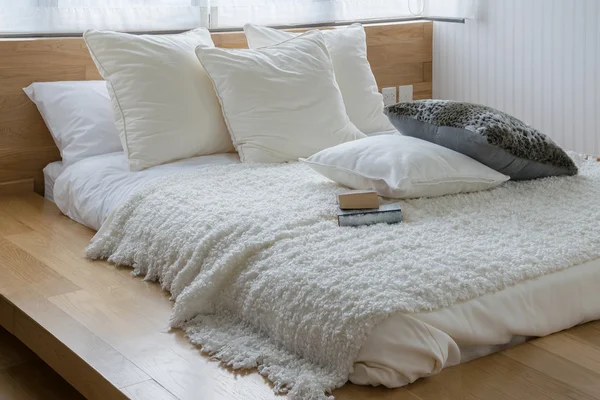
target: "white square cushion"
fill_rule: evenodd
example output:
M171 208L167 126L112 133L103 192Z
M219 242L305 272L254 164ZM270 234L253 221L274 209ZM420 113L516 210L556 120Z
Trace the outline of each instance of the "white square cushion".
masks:
M190 157L232 151L233 147L211 81L195 56L194 49L199 45L214 46L209 31L202 28L176 35L133 35L123 33L89 30L85 33L84 37L96 65L107 83L115 115L117 129L129 161L131 171L143 170L152 166Z
M354 24L349 27L322 31L325 38L325 42L332 59L336 78L342 94L347 114L356 127L366 134L378 133L395 129L383 113L383 97L378 91L378 87L367 58L366 34L362 25ZM299 34L265 27L248 24L243 27L250 48L259 48L273 45L297 36Z
M344 103L334 76L333 67L322 34L317 31L313 31L271 47L254 50L223 49L199 46L195 52L214 83L233 142L243 162L258 162L273 163L294 161L301 157L307 157L326 148L365 136L350 121L344 110Z
M33 83L23 90L33 103L35 103L51 134L60 152L65 166L72 164L84 158L121 151L122 147L114 121L114 116L105 81L64 81L62 82L45 82Z
M367 138L329 148L301 161L309 165L312 169L334 181L354 189L367 190L376 190L380 196L395 198L433 197L457 193L478 191L493 188L507 181L509 177L499 173L469 157L446 148L420 139L398 135L382 135Z

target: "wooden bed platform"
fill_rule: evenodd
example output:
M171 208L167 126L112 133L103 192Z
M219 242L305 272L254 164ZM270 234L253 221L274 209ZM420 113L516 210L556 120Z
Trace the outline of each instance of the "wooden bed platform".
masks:
M172 306L166 293L156 284L132 277L128 268L119 268L104 262L85 260L83 251L94 232L61 215L55 205L35 193L0 196L0 325L13 334L88 399L137 399L144 400L167 399L274 399L283 397L274 395L268 383L256 371L238 372L230 371L202 354L178 330L170 331L167 325ZM400 400L477 399L485 400L508 399L600 399L600 322L595 322L527 343L512 349L445 370L439 375L396 390L348 385L334 393L339 400L386 399Z
M38 112L21 89L35 81L100 79L81 38L51 39L0 40L0 325L28 347L83 395L90 400L117 400L121 399L166 400L277 399L268 383L256 371L234 372L203 355L178 331L170 331L167 325L172 305L158 285L131 276L129 269L85 259L83 252L94 232L60 214L55 205L32 191L42 194L44 186L42 168L61 157ZM446 370L439 375L396 390L347 385L334 393L339 400L384 399L403 400L435 400L566 399L600 400L600 321L524 344L513 349ZM431 98L432 22L420 23L366 26L369 60L379 87L414 84L416 98ZM242 47L246 46L243 33L213 34L214 43L222 47ZM12 377L3 369L4 351L15 351L14 347L0 341L0 400L15 398L3 390L3 383ZM32 383L26 399L70 398L30 392L37 386Z

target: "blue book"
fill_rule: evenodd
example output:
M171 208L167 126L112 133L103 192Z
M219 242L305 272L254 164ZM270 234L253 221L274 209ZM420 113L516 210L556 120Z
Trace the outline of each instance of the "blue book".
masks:
M338 226L355 226L370 225L380 223L394 224L402 222L402 212L399 203L383 204L379 208L369 209L345 210L338 210Z

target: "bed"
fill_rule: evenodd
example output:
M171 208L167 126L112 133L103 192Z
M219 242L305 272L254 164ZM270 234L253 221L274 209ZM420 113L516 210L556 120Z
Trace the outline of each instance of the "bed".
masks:
M377 325L370 334L355 359L350 381L361 385L383 385L390 388L403 386L420 378L435 374L445 368L519 344L530 338L544 336L554 332L600 318L600 263L598 259L509 287L503 290L431 312L405 313L396 314ZM53 192L55 201L65 215L95 230L99 229L114 209L146 184L158 178L183 174L203 168L209 169L217 165L240 163L236 154L230 154L198 157L148 169L143 172L129 172L124 153L113 153L83 160L63 170L56 179Z
M396 313L377 324L365 339L353 361L349 381L363 385L403 386L419 378L435 374L446 368L523 342L532 337L541 336L600 318L600 296L596 288L600 283L600 260L594 259L511 286L499 291L431 311ZM79 39L50 39L41 45L25 41L4 44L8 62L25 63L34 71L23 77L21 69L12 71L21 78L12 90L2 111L4 116L14 113L16 117L4 118L0 124L9 123L9 130L27 120L24 138L15 142L12 137L7 140L0 135L0 143L7 146L16 160L3 164L0 179L19 183L24 180L34 185L37 191L56 203L63 213L72 219L95 230L101 229L105 221L136 194L158 181L211 170L240 163L236 154L223 154L193 158L156 167L137 173L129 172L124 154L118 152L89 158L67 167L63 167L41 119L19 90L28 83L58 78L62 80L97 79L98 75ZM403 68L411 64L410 71L418 71L415 86L416 96L431 97L431 83L426 76L431 67L431 24L410 25L391 35L404 43L417 38L417 48L426 42L425 50L418 52L414 63L402 63ZM386 46L399 59L401 51L385 28L374 28L374 35L382 35L381 39L371 38L369 44L376 46L372 63L379 82L387 82L397 74L387 74L385 68L378 68L376 63L388 60L384 55ZM34 69L36 54L41 54L53 61L51 67L40 71ZM235 47L240 44L232 36L224 35L217 40L221 45ZM405 56L415 57L413 53Z

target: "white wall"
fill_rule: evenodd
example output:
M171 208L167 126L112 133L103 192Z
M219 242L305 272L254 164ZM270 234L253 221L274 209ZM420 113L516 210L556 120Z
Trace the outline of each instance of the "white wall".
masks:
M562 147L592 154L600 154L600 0L480 0L479 19L463 24L435 23L434 32L433 92L435 98L458 100L484 104L502 110L519 118L550 136Z

